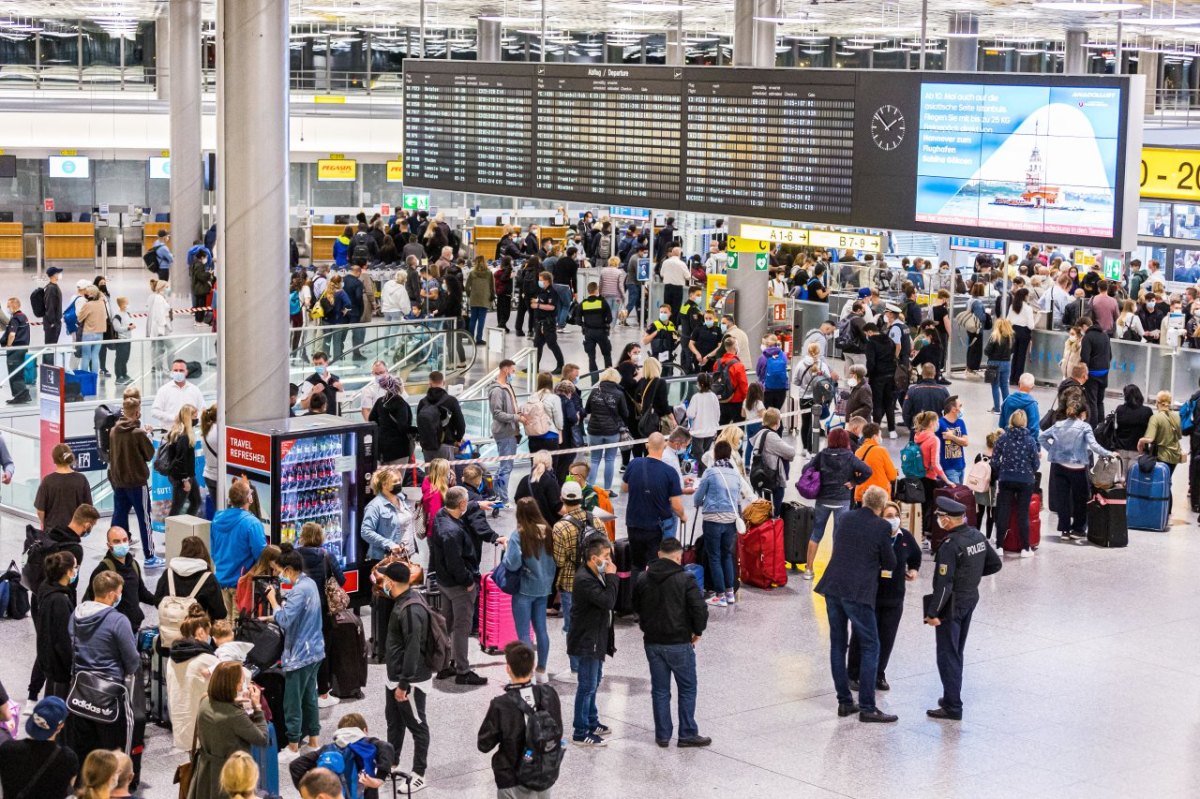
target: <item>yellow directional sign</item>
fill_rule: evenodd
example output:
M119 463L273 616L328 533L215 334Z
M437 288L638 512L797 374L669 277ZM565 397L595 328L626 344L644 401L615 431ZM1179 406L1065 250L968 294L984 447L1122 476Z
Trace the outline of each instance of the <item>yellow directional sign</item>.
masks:
M736 236L728 236L726 251L731 252L756 253L769 251L770 245L767 241L748 239Z
M874 235L825 230L815 230L761 225L743 224L741 229L743 244L746 238L757 239L761 245L780 244L804 245L842 249L855 249L878 252L882 249L882 237ZM765 247L760 249L743 249L738 251L754 252L767 251Z

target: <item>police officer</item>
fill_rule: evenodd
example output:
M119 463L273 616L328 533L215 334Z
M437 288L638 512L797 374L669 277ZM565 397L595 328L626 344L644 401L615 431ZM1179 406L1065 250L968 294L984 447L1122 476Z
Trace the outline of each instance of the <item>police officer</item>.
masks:
M1002 567L1001 559L980 531L965 522L966 507L948 497L939 497L936 502L935 522L948 536L936 552L932 594L925 597L925 623L936 628L937 665L943 686L943 694L936 709L927 710L927 716L938 719L961 720L963 707L961 696L964 651L972 615L979 600L978 586L982 577L997 573Z
M703 325L704 316L703 307L703 289L695 286L688 289L687 298L680 308L680 342L689 342L693 331ZM681 353L681 363L687 373L694 374L700 370L689 346L685 344Z
M589 371L594 372L599 371L595 355L597 346L599 346L603 359L605 368L610 368L612 351L609 330L613 321L611 309L608 303L599 296L599 284L591 281L587 287L588 295L580 304L580 315L584 341L584 348L587 354L589 363Z
M722 337L722 333L717 323L717 317L711 309L704 312L701 323L693 329L685 345L689 351L697 370L711 370L711 365L720 355L719 349Z
M674 361L674 351L678 343L678 332L672 319L673 313L671 305L665 303L659 306L658 318L646 328L646 334L643 338L643 345L650 345L652 356L661 362Z
M561 372L564 362L563 356L557 341L557 332L556 317L562 301L559 295L553 288L553 274L543 270L539 275L538 292L530 306L533 312L534 339L537 355L538 369L541 370L541 361L543 346L547 346L558 361L553 373Z

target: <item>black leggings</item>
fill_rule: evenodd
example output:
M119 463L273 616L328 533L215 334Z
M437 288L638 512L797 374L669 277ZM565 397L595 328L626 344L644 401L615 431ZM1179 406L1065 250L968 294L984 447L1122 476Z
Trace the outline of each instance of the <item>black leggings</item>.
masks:
M1049 487L1053 504L1057 511L1059 532L1082 534L1086 529L1086 508L1089 495L1089 483L1086 469L1072 469L1056 464L1051 464Z

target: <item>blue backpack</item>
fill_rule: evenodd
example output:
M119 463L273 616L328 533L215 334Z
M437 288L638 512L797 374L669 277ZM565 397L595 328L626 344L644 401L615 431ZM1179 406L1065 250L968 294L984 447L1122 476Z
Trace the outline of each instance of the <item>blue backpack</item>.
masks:
M317 765L334 773L342 781L343 794L346 799L361 799L363 794L359 782L359 772L364 772L371 776L375 776L376 747L369 739L363 738L343 748L334 743L327 744L319 750Z
M301 314L302 306L299 291L292 291L289 295L289 311L290 315L295 316Z
M901 460L902 472L905 477L914 478L923 478L926 474L926 469L921 451L920 446L914 442L910 442L901 450Z
M764 381L764 390L783 390L788 388L788 367L787 358L781 352L767 357Z
M62 320L68 334L73 335L78 328L78 323L75 303L72 301L66 308L62 315Z
M1188 435L1192 433L1196 426L1196 421L1197 401L1200 396L1199 392L1183 403L1179 411L1181 422L1181 431L1184 435Z

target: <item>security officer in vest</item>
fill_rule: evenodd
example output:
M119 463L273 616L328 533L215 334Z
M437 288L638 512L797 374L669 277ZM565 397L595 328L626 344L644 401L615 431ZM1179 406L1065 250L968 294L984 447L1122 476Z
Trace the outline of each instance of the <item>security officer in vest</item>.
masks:
M703 322L693 330L685 345L697 369L711 371L711 364L720 357L720 350L722 335L715 312L710 309L703 314Z
M539 273L538 292L529 306L533 312L534 342L536 349L538 369L544 371L541 366L543 348L548 347L551 353L555 356L557 363L552 373L560 373L564 364L562 352L557 341L557 316L561 301L560 295L553 288L553 274L547 271Z
M690 287L687 298L680 308L680 342L689 342L694 329L703 326L704 315L703 304L703 289L699 287ZM681 364L687 373L694 374L699 371L699 366L693 357L689 346L685 345L681 353Z
M658 318L646 328L646 334L643 338L643 345L650 345L651 351L651 356L662 362L674 361L674 351L678 343L678 335L676 327L672 319L673 313L671 305L665 303L659 306Z
M982 577L997 573L1002 568L1002 560L981 532L965 522L966 507L947 497L939 497L936 502L935 523L949 534L936 553L932 594L925 596L924 622L936 628L937 665L943 686L943 694L938 702L939 708L927 710L927 716L937 719L961 720L963 708L961 693L965 646L973 612L979 600L978 586Z
M579 304L581 324L584 338L584 346L589 362L589 371L596 372L599 368L595 357L597 345L599 346L606 369L611 367L612 348L609 333L613 320L611 309L607 302L599 296L599 284L591 281L587 286L588 296Z

